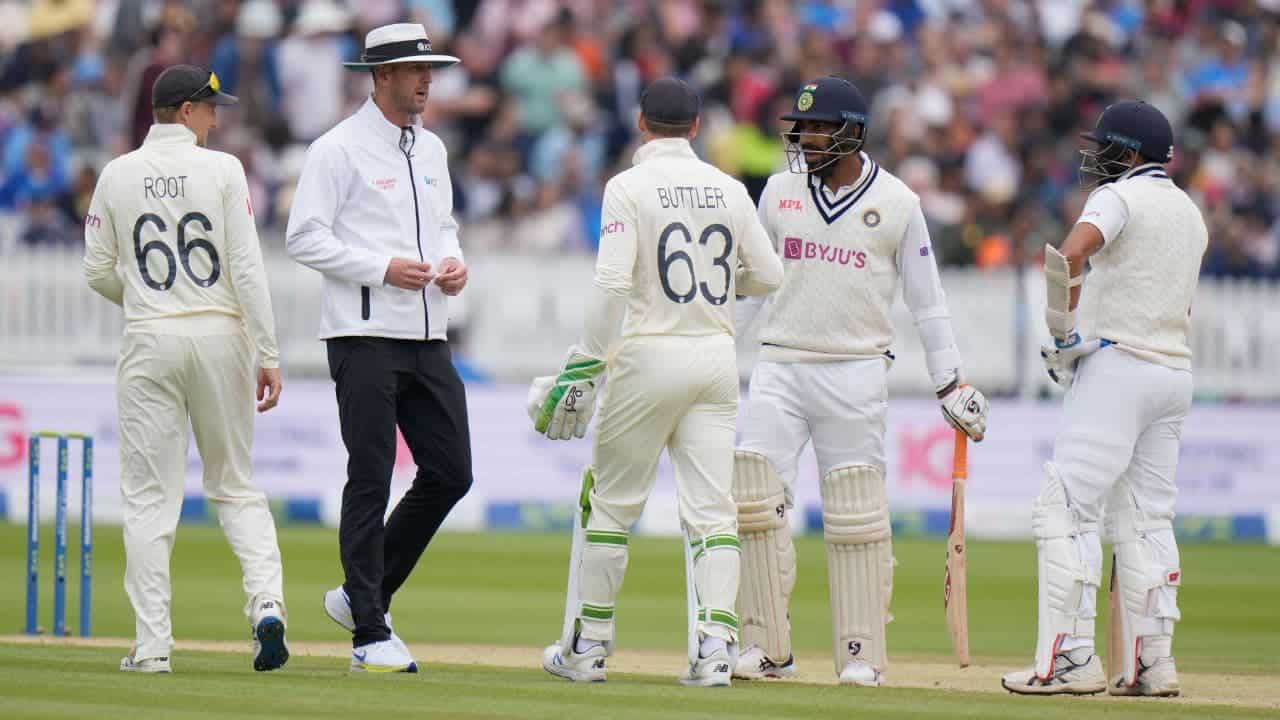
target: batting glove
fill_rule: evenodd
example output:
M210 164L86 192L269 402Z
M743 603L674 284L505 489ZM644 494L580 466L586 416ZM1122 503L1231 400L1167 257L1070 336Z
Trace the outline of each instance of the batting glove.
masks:
M1077 332L1072 331L1065 339L1055 338L1051 346L1042 346L1040 353L1048 374L1053 381L1064 388L1068 388L1072 385L1079 360L1110 344L1109 340L1099 339L1083 340Z
M547 385L546 380L551 376L535 379L529 395L535 430L550 439L567 440L573 437L584 437L595 407L595 400L607 366L603 360L585 355L575 347L570 349L568 358L561 372ZM535 412L532 406L539 392L545 393Z
M951 426L963 432L976 443L984 439L989 407L985 396L975 388L956 379L944 387L937 391L943 415Z

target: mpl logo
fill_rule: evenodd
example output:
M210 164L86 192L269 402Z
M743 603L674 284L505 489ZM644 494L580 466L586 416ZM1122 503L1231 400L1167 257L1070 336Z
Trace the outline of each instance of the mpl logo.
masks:
M803 211L803 202L798 199L780 199L778 209L781 211Z

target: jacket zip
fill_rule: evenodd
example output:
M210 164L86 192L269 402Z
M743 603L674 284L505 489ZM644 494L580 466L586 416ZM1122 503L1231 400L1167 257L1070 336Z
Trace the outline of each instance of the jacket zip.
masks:
M416 179L411 157L412 144L409 151L402 150L407 162L410 176L410 184L414 202L416 239L421 262L426 262L421 243L421 221L418 196L416 188ZM421 292L424 312L424 340L430 339L429 320L426 292L428 288L424 287ZM416 129L414 135L416 145Z

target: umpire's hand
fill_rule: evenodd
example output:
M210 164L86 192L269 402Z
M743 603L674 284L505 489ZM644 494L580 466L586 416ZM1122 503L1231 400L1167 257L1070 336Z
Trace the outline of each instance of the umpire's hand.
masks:
M277 406L282 389L280 370L276 368L260 368L258 371L256 396L258 400L257 411L263 413Z
M446 296L457 296L465 286L468 278L468 271L466 265L460 260L454 257L446 257L441 262L439 274L435 277L435 282Z
M385 283L398 288L415 291L423 289L436 277L432 270L432 264L409 259L396 257L390 260L384 278Z

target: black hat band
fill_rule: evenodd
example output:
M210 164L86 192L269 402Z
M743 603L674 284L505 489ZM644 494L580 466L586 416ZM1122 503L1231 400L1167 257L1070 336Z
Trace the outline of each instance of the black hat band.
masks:
M430 41L425 39L388 43L366 49L362 56L362 63L381 63L388 62L403 58L432 53L432 47Z

